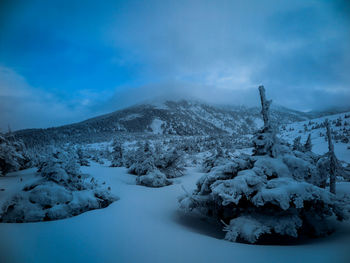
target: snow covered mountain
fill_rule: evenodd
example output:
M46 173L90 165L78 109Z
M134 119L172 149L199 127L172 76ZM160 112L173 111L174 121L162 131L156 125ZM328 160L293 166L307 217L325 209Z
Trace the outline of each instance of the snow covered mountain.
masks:
M328 143L326 137L326 130L324 122L327 118L330 121L332 133L332 137L334 141L335 147L335 151L338 157L342 160L349 162L350 160L350 112L346 112L344 113L340 113L317 118L306 121L296 122L285 125L282 126L280 130L280 137L292 144L294 139L300 136L302 142L305 142L309 134L310 134L313 146L313 151L318 154L325 154L328 150Z
M135 133L185 135L208 135L249 134L256 130L261 123L259 108L253 108L230 106L215 106L202 103L182 100L183 101L169 101L159 104L143 104L131 107L108 114L89 119L82 122L64 126L45 129L34 129L17 131L15 135L24 140L26 144L30 144L38 140L42 142L52 141L81 142L87 142L104 141L109 140L118 133ZM287 123L304 120L306 119L305 114L282 108L276 108L273 112L273 118L280 123Z
M199 102L182 100L180 101L166 101L162 103L144 104L138 105L86 120L79 123L46 129L28 129L15 132L15 136L23 140L27 146L55 142L96 142L107 141L111 139L117 134L148 134L181 135L189 136L196 135L234 135L251 134L261 125L260 110L258 107L249 108L242 106L223 106L211 105ZM279 123L289 123L308 119L307 114L281 107L277 107L272 110L272 118Z

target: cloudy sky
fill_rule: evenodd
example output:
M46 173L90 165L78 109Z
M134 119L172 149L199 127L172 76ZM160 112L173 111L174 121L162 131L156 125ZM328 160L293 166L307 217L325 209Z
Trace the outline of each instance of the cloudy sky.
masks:
M153 98L191 97L217 103L253 104L257 99L257 85L264 84L270 97L277 103L298 110L322 109L335 106L350 106L350 8L349 1L298 0L294 1L251 0L239 1L188 0L166 1L61 1L2 1L0 3L0 127L5 131L10 124L12 129L55 126L81 120Z

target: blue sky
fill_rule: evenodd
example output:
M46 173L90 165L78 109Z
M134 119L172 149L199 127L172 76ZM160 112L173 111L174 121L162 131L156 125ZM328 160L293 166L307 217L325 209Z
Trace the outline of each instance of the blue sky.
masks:
M0 127L4 130L9 124L13 129L61 125L115 110L154 97L194 97L216 103L253 104L257 98L257 86L262 83L266 86L269 95L276 103L300 110L321 109L334 106L348 106L350 99L350 22L348 1L270 1L212 1L208 0L196 1L33 1L0 1L0 117Z

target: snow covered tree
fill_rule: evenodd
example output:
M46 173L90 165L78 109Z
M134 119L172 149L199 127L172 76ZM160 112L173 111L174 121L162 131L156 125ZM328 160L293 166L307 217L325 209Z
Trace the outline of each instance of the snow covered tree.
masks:
M312 150L311 134L309 134L303 148L304 148L304 151L307 152L311 152Z
M320 177L322 181L322 187L325 188L327 184L327 180L329 179L329 184L330 192L336 194L336 179L338 176L348 180L350 177L349 173L346 168L342 167L334 152L334 146L332 141L332 137L330 125L328 120L326 119L323 125L326 129L326 138L328 142L328 152L319 158L317 162L317 168L319 172Z
M72 153L68 153L58 149L53 152L51 157L46 160L45 162L41 163L38 169L38 173L44 178L49 181L52 181L58 184L64 185L64 186L72 189L79 190L83 188L83 182L78 161Z
M222 148L218 146L215 150L211 155L204 159L202 166L203 167L203 171L206 173L210 172L213 168L226 163L227 161L231 159L231 157L222 150Z
M263 128L256 134L253 140L254 150L253 154L258 156L259 155L265 155L267 154L272 157L276 155L276 151L277 151L275 142L277 141L275 128L271 125L269 109L272 101L266 99L265 90L264 86L259 86L259 90L262 108L261 113L263 118L264 124Z
M230 241L243 241L251 243L255 243L267 236L286 236L297 237L302 233L312 236L322 235L328 233L330 228L327 220L334 215L339 221L348 217L344 199L338 199L335 195L320 187L319 172L316 165L318 156L310 152L293 151L285 142L276 140L274 129L270 123L269 114L270 102L266 100L264 87L259 87L264 123L263 129L256 134L254 141L254 150L252 156L243 154L239 157L213 168L211 172L203 176L197 183L197 188L191 193L187 193L179 199L180 207L188 211L195 211L201 214L214 217L225 224L224 229L227 233L225 238Z
M309 134L306 141L304 145L302 145L301 140L301 136L296 137L293 142L292 150L294 151L307 152L311 152L312 150L311 134Z
M89 166L89 162L87 158L87 154L83 151L81 147L79 147L76 152L77 153L78 161L79 165L82 166Z
M335 155L334 150L334 146L332 140L330 125L328 119L326 119L325 122L325 124L327 132L328 147L329 151L328 150L327 156L329 160L329 172L330 178L329 176L330 188L330 192L335 194L336 192L336 182L337 170L339 166L339 163Z
M140 145L136 151L133 151L133 154L128 155L129 161L126 163L131 162L131 164L128 171L132 174L139 176L145 175L149 172L154 171L156 168L154 161L154 157L153 152L150 145L148 141L147 141L142 145Z
M112 158L111 163L111 167L119 167L123 166L123 152L122 143L117 139L115 140L114 140L112 144L113 150L111 156Z
M184 168L182 167L184 166L183 153L175 148L174 148L159 154L156 156L155 165L161 172L165 174L167 178L175 178L183 176L184 172Z
M335 126L337 127L341 127L342 125L342 119L340 116L336 121Z
M0 172L3 176L8 173L27 168L30 166L30 161L27 155L26 150L24 144L20 141L16 140L16 138L12 136L10 138L5 136L0 133Z
M142 185L152 187L158 187L170 185L172 183L171 179L183 176L184 167L183 153L174 147L175 148L162 147L158 143L154 146L147 141L139 146L136 150L127 151L124 155L123 162L124 165L129 168L128 172L132 174L137 175L136 182Z
M302 151L301 138L301 136L299 136L295 138L293 142L293 148L291 149L295 150Z
M18 193L8 199L0 209L0 222L14 222L18 223L27 222L46 221L60 219L77 215L87 211L106 207L117 199L108 189L106 189L94 179L80 172L80 168L73 154L71 154L58 150L43 163L42 163L38 170L38 179L26 186Z

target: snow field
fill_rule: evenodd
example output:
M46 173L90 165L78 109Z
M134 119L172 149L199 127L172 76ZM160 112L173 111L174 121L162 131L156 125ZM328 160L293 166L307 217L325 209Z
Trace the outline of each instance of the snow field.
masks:
M337 262L350 262L350 253L348 247L350 243L350 222L340 225L336 233L328 237L308 241L304 243L285 246L274 246L252 245L228 242L222 239L225 233L221 232L222 226L217 226L201 218L185 215L179 210L177 199L183 192L182 186L189 191L195 188L195 183L203 174L198 172L196 168L187 169L185 176L177 179L174 185L161 188L149 188L135 185L135 176L127 174L126 168L113 168L92 164L92 167L82 167L82 172L90 174L100 181L110 185L113 193L120 197L119 201L113 203L107 208L90 211L74 217L56 221L35 223L13 224L0 224L0 262L10 263L25 262L29 263L54 262L195 262ZM0 178L1 186L7 180L5 191L0 192L1 201L7 194L8 188L19 187L18 181L21 176L24 182L31 180L34 171L31 169L11 174L9 178ZM350 191L350 183L341 182L338 188L339 194Z

